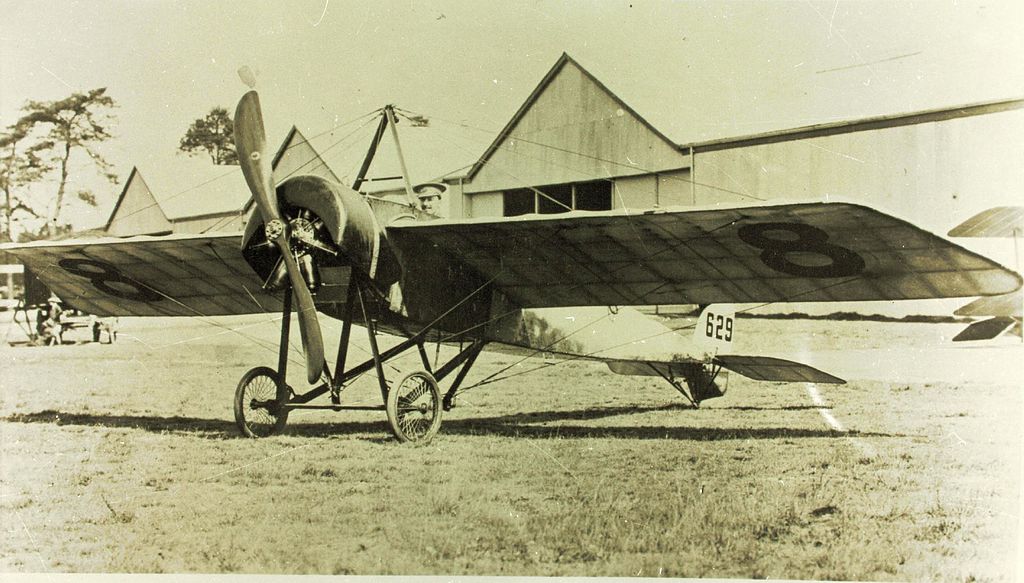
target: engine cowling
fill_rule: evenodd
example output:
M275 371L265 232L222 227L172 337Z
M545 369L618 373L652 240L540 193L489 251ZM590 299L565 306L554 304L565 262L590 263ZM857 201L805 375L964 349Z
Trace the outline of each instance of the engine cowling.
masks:
M348 266L382 291L400 278L401 266L388 241L386 232L377 220L370 206L361 194L349 188L318 176L304 175L290 178L277 187L277 195L292 247L307 285L315 292L319 284L319 269L330 266ZM267 289L280 289L288 280L280 259L280 252L267 236L267 229L259 213L253 213L246 227L242 245L243 256L260 277Z

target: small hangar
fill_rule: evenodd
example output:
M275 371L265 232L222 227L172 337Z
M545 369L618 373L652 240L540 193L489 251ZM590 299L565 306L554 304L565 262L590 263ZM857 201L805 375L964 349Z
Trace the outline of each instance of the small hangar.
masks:
M241 232L254 204L239 166L215 165L207 161L178 156L155 168L147 168L145 174L137 167L133 168L114 206L105 228L106 232L114 236L157 235L176 233ZM295 174L314 174L337 181L337 177L309 142L296 127L292 127L273 158L274 177L276 184Z

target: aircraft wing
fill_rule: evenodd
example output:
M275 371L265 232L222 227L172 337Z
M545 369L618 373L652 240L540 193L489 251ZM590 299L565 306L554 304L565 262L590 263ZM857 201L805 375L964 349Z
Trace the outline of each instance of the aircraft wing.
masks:
M994 317L972 323L954 337L952 341L957 342L985 340L989 340L997 337L1014 327L1019 321L1011 317L1001 317Z
M1024 303L1020 289L1016 292L995 296L983 297L969 303L957 309L954 314L958 316L1004 316L1022 318L1022 307Z
M828 373L802 363L772 357L733 355L723 355L712 358L713 363L753 380L777 382L806 382L828 384L845 384L844 380ZM655 361L616 359L598 359L605 361L612 372L623 375L646 376L659 376L671 378L682 378L687 365L692 367L692 363L684 362Z
M803 203L700 210L587 213L583 212L495 219L407 223L388 227L388 237L410 257L423 247L443 251L449 264L424 261L406 268L423 271L421 277L435 277L456 265L467 265L521 307L895 300L996 295L1014 291L1022 285L1020 276L994 262L906 222L863 206L843 203Z
M1014 206L994 207L983 211L973 216L949 231L948 236L957 237L1009 238L1024 235L1024 207Z
M97 315L138 316L201 316L245 314L281 310L281 300L262 291L261 283L240 254L241 234L217 235L173 235L156 237L105 238L37 242L2 246L34 272L60 297L75 308Z

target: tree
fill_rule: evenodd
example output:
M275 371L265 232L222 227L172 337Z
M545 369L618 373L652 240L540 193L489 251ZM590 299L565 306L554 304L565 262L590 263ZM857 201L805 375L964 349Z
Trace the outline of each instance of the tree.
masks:
M180 142L179 149L184 152L191 154L202 151L206 151L215 165L238 165L238 159L234 148L233 133L233 122L226 108L220 107L215 107L203 118L196 119L190 126Z
M0 137L0 188L3 192L2 210L3 214L3 231L0 235L0 241L15 241L14 228L15 213L27 214L36 219L43 218L33 205L24 192L28 186L39 180L53 168L38 156L37 150L31 148L19 150L19 144L23 143L28 135L29 127L25 124L20 122L8 127Z
M106 87L83 92L77 92L66 98L50 102L30 101L21 109L26 113L13 127L25 129L25 137L34 137L37 142L26 150L22 164L40 171L38 176L27 175L36 180L53 170L59 170L56 196L47 213L47 231L52 235L56 234L60 225L59 220L64 204L72 155L77 152L85 153L104 178L113 184L117 184L117 177L110 165L95 147L112 136L106 127L114 121L110 110L116 107L115 101L106 94ZM97 205L95 195L86 189L78 192L78 199L93 206ZM31 214L40 215L34 209Z

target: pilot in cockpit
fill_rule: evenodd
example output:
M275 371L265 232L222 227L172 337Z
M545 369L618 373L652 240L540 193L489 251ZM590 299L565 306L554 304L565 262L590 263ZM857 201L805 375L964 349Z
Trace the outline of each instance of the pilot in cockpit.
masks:
M443 183L424 183L415 186L413 190L419 198L421 210L436 215L439 210L439 206L441 198L447 188Z

